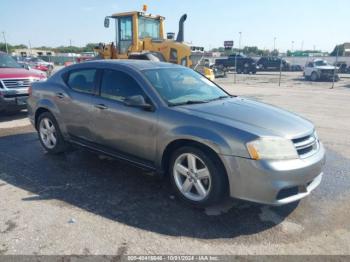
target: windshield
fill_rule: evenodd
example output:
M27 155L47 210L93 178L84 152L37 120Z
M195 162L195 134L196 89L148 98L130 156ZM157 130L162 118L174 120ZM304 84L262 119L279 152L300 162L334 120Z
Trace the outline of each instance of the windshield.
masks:
M204 103L215 100L230 97L228 94L206 78L193 70L186 68L165 68L163 69L155 69L142 71L144 74L163 99L171 106L185 104L200 103Z
M314 62L316 66L325 66L330 65L326 62L328 61L322 60L318 61L316 61Z
M144 38L149 37L153 39L160 39L160 20L156 20L151 18L147 18L140 16L139 19L138 29L139 31L139 38Z
M21 68L21 67L13 58L8 55L4 54L0 54L0 68Z

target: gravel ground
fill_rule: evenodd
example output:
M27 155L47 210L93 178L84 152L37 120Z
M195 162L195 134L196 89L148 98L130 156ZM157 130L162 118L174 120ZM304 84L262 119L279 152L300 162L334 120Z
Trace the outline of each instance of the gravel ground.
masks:
M234 200L206 210L193 209L183 204L173 196L166 181L160 181L143 171L114 160L107 159L82 150L76 150L61 156L50 156L44 153L33 129L26 118L25 112L13 117L0 117L0 254L38 254L43 255L62 254L105 254L109 255L138 254L296 254L350 254L350 188L350 135L350 78L344 78L331 90L329 81L313 83L302 80L300 73L283 73L282 86L278 87L278 75L271 73L254 75L238 75L236 85L232 75L216 81L231 93L269 103L300 114L314 122L327 149L327 161L323 182L310 196L300 202L280 207L271 207Z

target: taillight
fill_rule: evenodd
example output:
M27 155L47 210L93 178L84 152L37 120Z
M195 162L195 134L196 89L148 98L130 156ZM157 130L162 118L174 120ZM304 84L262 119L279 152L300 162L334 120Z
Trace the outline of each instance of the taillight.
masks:
M30 85L28 89L28 92L29 96L32 96L32 86Z

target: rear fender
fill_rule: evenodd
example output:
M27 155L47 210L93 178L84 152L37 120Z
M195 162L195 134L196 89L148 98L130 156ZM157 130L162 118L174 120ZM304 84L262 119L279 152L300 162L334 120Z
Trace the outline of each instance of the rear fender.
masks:
M41 108L45 109L51 113L52 113L56 120L62 133L66 133L66 128L63 122L60 117L60 111L59 109L51 100L47 99L43 99L39 100L36 106L36 112ZM36 121L35 123L35 127L37 125ZM36 116L36 113L35 114Z

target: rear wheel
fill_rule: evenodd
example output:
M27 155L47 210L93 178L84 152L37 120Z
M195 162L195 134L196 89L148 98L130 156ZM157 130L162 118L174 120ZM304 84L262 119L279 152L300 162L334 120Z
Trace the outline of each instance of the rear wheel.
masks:
M67 148L67 144L64 139L61 133L58 125L57 122L52 114L48 112L45 112L40 115L38 119L38 123L37 127L39 138L40 141L45 150L49 153L54 154L58 154L64 152Z
M171 159L169 171L172 185L176 193L181 199L195 207L205 207L220 202L226 194L228 183L227 185L226 173L222 165L213 154L201 150L195 147L184 147L175 151Z

